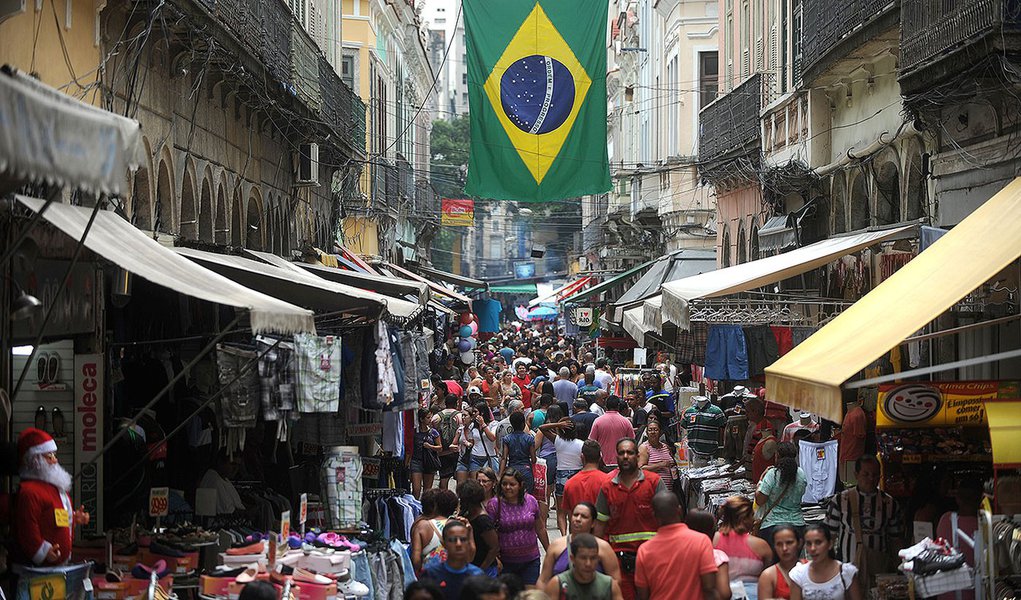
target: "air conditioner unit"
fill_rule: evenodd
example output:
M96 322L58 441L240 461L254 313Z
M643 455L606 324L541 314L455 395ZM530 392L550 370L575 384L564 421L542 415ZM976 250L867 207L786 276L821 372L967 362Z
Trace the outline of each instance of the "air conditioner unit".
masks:
M317 143L304 143L299 145L297 176L296 175L295 186L306 186L315 187L319 185L318 175L319 167L319 148Z

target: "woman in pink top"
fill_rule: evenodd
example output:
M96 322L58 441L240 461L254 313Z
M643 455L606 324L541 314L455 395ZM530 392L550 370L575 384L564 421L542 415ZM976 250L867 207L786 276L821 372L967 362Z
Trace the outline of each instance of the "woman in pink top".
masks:
M642 443L639 448L639 468L655 472L659 475L667 490L671 490L674 477L675 463L669 445L662 441L660 422L656 419L649 419L646 429L647 441Z
M757 582L765 564L771 562L773 553L766 541L749 534L754 522L754 513L751 499L739 496L732 496L720 508L721 523L719 532L714 536L714 547L728 554L731 583L743 583L748 600L757 600Z

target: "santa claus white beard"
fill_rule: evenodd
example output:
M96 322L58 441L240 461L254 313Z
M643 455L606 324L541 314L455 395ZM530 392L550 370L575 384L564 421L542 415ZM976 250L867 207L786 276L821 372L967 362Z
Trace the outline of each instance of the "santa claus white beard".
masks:
M43 481L55 486L61 491L68 492L71 490L73 483L73 476L58 463L49 464L43 456L38 456L32 458L28 465L24 466L19 473L20 479L31 479Z

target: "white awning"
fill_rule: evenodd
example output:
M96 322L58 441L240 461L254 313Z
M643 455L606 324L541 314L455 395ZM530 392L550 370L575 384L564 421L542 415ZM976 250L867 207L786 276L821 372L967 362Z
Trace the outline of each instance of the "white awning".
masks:
M247 286L311 309L324 312L347 312L364 315L374 318L380 316L382 309L399 318L411 318L422 308L419 304L332 282L300 270L285 269L238 256L223 255L187 248L173 248L176 252L198 262L206 267Z
M662 320L671 322L683 329L689 329L688 304L693 299L716 297L742 292L778 282L822 266L840 257L857 251L879 242L900 236L917 226L911 225L886 230L860 233L827 239L789 252L670 282L663 285L663 311Z
M646 328L643 319L644 306L640 304L632 308L624 310L622 320L622 328L641 346L645 346L645 335L650 329Z
M427 304L431 296L429 286L424 283L396 277L386 277L308 263L291 263L298 267L324 279L391 296L410 296L416 298L419 303L423 305Z
M120 267L148 281L186 295L206 301L248 310L253 331L257 333L270 332L282 333L315 332L313 316L310 311L248 288L188 260L150 238L113 212L100 210L84 242L85 247ZM54 202L43 214L43 218L74 239L80 241L90 219L92 210ZM17 196L18 201L37 213L46 202L39 199Z
M123 195L126 191L128 169L137 169L143 155L139 122L84 103L58 91L23 73L16 71L12 74L0 72L0 171L15 178L81 188L95 194Z

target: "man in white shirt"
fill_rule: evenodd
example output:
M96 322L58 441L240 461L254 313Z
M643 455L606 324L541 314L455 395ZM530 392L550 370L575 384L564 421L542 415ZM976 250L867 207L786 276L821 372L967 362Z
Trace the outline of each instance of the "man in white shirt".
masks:
M595 381L602 389L608 392L612 391L614 377L609 371L608 366L608 362L605 357L601 357L595 361Z

